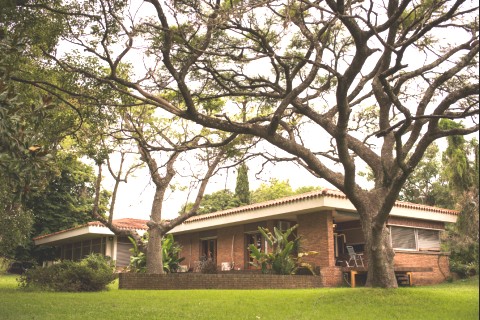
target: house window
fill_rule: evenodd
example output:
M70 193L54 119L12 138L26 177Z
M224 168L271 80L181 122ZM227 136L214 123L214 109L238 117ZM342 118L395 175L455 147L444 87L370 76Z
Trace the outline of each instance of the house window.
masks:
M391 227L391 231L392 247L395 249L416 250L416 241L415 230L414 228L398 227Z
M64 259L71 260L73 259L73 244L66 244L64 247L64 254L62 258Z
M87 240L82 242L82 259L84 258L91 253L91 240Z
M439 230L420 229L407 227L403 227L391 226L391 233L392 247L396 249L421 251L425 250L430 251L440 251L440 237Z
M248 233L250 234L246 234L246 246L247 268L253 268L252 264L254 261L250 254L250 248L249 250L250 245L254 245L259 251L263 251L265 250L265 246L263 242L263 238L261 234L259 233Z
M131 254L130 250L134 247L132 243L127 239L129 238L119 238L117 241L116 267L124 267L129 265L130 263L130 258Z
M82 242L77 242L72 246L74 247L73 250L74 250L73 255L73 259L74 261L78 261L82 259Z
M206 259L212 260L216 262L217 258L217 239L211 238L213 239L205 239L201 240L201 259L203 259L208 260Z
M92 240L92 253L95 253L105 255L105 243L104 238L98 238Z
M418 237L418 250L436 251L440 251L440 235L438 230L417 229Z
M284 232L290 228L291 228L291 222L289 221L278 221L276 225L276 226L280 231Z

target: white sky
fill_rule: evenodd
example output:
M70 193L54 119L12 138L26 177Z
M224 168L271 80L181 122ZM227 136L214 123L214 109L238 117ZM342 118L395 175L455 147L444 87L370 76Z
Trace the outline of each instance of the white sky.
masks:
M151 207L155 189L154 185L151 181L149 173L147 168L143 168L134 172L134 177L130 177L127 184L123 183L120 185L115 206L114 217L116 219L128 217L130 218L149 219ZM269 164L257 178L255 174L260 170L261 164L259 160L254 160L247 163L249 167L249 182L251 191L259 187L261 183L267 182L272 178L276 178L280 180L289 180L293 190L303 186L312 186L331 187L325 180L316 178L304 169L297 166L292 163L281 163L274 165ZM227 176L225 169L211 179L205 194L208 194L226 188L234 192L237 174L235 169L230 169ZM173 192L169 192L165 200L162 218L167 219L176 217L182 205L185 203L188 193L177 190ZM103 183L103 187L110 192L113 188L113 181L108 172L104 169L105 177ZM192 193L190 196L189 201L193 200L196 194Z

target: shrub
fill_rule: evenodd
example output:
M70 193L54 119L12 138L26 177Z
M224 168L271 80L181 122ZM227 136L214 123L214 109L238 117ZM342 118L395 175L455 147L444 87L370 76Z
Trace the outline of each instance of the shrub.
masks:
M179 257L182 248L177 241L175 242L172 234L167 234L162 240L162 251L163 263L164 271L168 273L177 272L180 266L180 263L186 258L182 257Z
M200 272L204 274L215 274L218 272L217 267L217 266L214 260L210 259L207 259L200 261Z
M30 288L51 291L65 291L69 292L78 291L100 291L105 289L108 284L114 281L116 277L115 268L112 262L101 255L95 254L91 254L79 262L67 260L58 263L48 267L31 269L19 278L19 285L23 288Z

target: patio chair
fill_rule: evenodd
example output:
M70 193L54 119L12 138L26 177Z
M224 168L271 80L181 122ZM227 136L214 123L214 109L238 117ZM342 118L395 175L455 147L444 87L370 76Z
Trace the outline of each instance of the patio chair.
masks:
M350 268L351 266L352 261L357 268L359 266L364 267L363 256L364 255L355 252L353 247L351 246L346 246L348 252L349 258L347 264Z

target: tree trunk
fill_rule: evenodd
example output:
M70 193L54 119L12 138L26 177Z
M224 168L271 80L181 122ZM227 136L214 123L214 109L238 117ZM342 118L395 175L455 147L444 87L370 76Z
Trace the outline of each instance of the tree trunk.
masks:
M163 236L162 231L158 228L149 229L149 238L147 246L147 273L162 274L164 273L163 265L162 246L161 244Z
M149 236L147 248L147 273L162 274L164 273L163 267L163 263L162 248L161 243L163 235L161 228L160 230L162 208L162 204L165 192L164 188L157 186L152 206L150 222L146 224L150 227L148 231Z
M368 258L368 272L366 284L367 287L396 288L398 286L394 272L394 252L391 245L389 229L386 226L386 222L382 223L376 223L372 220L364 220L362 225L365 238L365 253Z

